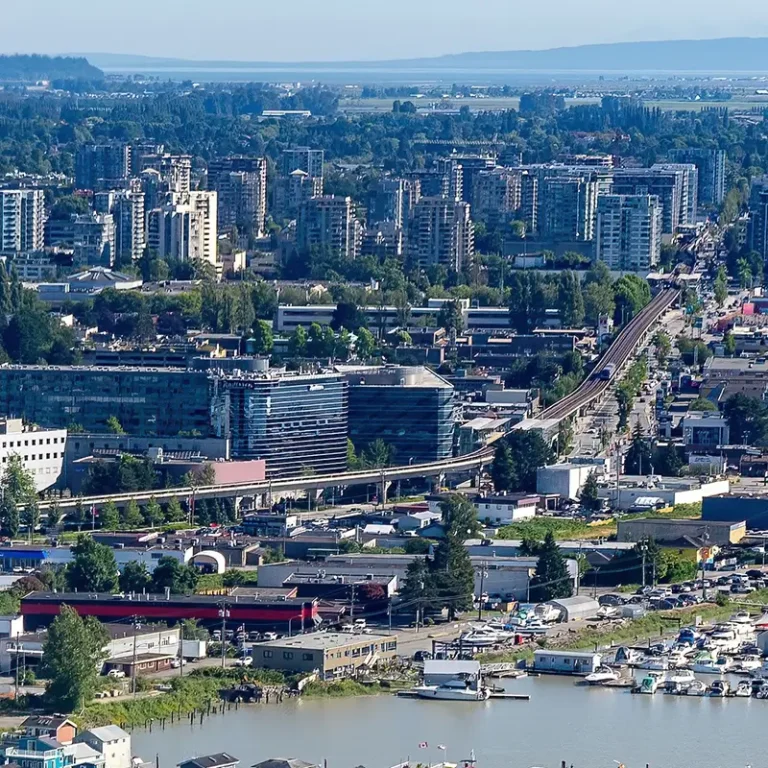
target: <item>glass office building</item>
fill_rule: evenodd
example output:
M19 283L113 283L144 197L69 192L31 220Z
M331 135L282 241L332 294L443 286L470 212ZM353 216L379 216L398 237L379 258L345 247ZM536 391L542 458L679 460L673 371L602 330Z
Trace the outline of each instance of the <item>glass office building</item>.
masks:
M216 432L220 437L230 437L232 454L242 459L265 459L267 474L270 478L342 472L346 470L346 446L348 423L347 383L340 374L303 375L277 372L213 377L212 414Z
M79 424L88 432L105 432L107 419L114 415L127 433L142 436L174 436L186 432L207 436L211 433L209 383L208 373L175 369L168 369L73 366L28 366L0 365L0 415L22 418L41 426L65 428L72 424Z
M455 422L455 388L439 375L424 367L342 367L349 385L349 433L357 451L362 451L369 444L379 439L394 449L393 463L400 465L431 462L451 457L453 453Z

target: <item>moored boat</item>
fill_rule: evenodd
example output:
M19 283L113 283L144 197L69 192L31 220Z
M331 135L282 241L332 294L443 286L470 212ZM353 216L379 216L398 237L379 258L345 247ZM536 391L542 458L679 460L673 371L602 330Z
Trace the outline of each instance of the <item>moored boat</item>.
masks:
M584 678L583 682L590 685L599 685L608 682L614 682L620 678L620 674L615 670L606 666L600 666L596 671L588 675Z

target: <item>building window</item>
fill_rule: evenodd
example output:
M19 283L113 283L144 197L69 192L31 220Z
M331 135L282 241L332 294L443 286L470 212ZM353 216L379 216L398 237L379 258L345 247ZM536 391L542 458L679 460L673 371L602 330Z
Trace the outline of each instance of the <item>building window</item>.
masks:
M294 653L289 651L285 651L284 653L283 651L283 657L285 660L289 660L293 659Z
M313 661L314 659L314 654L312 653L304 653L302 657L304 661Z
M263 653L263 658L267 659L268 658L272 659L273 655L273 651L269 650L264 650Z

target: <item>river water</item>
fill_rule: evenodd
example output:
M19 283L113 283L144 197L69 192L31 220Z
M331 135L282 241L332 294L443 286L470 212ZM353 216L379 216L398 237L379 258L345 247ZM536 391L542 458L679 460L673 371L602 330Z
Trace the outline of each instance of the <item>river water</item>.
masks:
M409 758L426 763L447 759L456 763L474 751L480 768L558 768L563 760L577 768L615 768L617 760L630 768L656 767L735 768L768 766L768 754L763 737L768 723L768 700L691 698L665 695L633 695L628 690L589 688L575 685L573 678L545 677L504 681L508 692L531 694L531 701L493 700L481 703L410 700L389 696L336 699L298 699L279 705L241 705L240 710L206 719L203 725L178 724L150 733L144 730L133 731L133 752L148 760L159 759L160 768L171 768L185 758L225 751L239 758L243 768L270 757L294 757L317 763L327 760L328 768L387 768ZM446 747L445 754L437 749L438 744Z

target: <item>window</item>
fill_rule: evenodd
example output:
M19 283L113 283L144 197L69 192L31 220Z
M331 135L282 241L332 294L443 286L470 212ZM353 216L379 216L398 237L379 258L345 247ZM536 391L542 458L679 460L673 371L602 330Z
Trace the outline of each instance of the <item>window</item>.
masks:
M302 657L303 661L313 661L314 659L314 654L312 653L304 653Z
M273 651L269 650L264 650L263 653L263 658L267 659L273 657Z
M287 660L289 660L293 659L294 653L289 651L285 651L284 653L283 651L283 658Z

